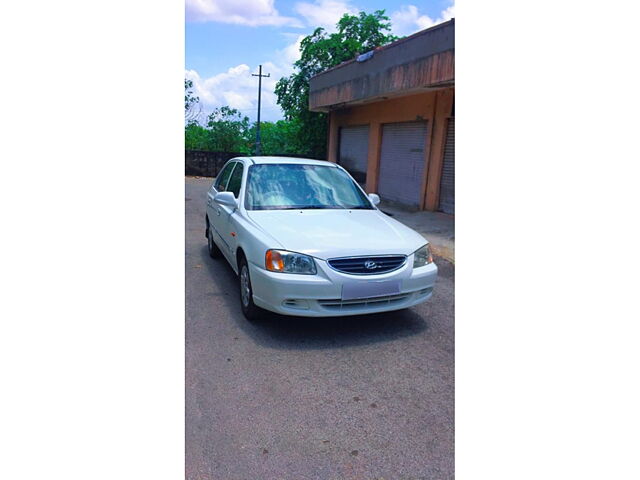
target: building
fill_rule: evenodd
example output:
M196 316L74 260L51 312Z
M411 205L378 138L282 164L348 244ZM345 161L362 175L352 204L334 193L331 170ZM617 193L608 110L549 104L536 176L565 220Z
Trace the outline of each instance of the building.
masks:
M454 213L454 19L399 40L318 74L310 80L309 108L313 111L329 113L328 160L341 164L360 182L365 183L367 192L377 192L383 200L415 209Z

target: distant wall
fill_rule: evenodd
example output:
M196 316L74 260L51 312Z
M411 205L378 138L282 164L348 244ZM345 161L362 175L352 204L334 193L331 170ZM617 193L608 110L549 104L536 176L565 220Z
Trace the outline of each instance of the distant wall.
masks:
M227 161L236 157L247 156L247 154L232 152L218 152L195 150L185 150L185 175L201 176L206 177L213 177L217 176L219 172ZM302 158L317 159L317 157L297 154L274 154L273 156L293 157Z
M245 155L244 154L235 152L218 152L194 150L185 150L185 175L189 175L211 177L215 177L219 172L227 161L232 158Z

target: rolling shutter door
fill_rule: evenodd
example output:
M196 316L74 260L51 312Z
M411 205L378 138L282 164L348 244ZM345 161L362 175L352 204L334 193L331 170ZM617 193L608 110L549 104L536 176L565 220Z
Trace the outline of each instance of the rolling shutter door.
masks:
M364 126L346 127L340 128L339 155L339 164L345 168L354 178L358 182L363 183L366 181L366 177L368 161L368 149L369 125Z
M427 135L427 122L408 122L404 123L384 124L382 130L382 141L380 161L380 172L378 190L381 197L385 200L405 205L414 208L419 208L420 204L421 190L425 165L425 147Z
M454 117L450 117L448 122L447 131L447 135L445 144L442 173L440 187L440 205L439 209L444 212L450 214L454 214L455 174L455 130Z

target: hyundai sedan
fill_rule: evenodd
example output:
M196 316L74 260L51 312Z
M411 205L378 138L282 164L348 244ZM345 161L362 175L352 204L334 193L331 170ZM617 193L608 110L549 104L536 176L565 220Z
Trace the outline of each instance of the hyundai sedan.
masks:
M239 277L241 307L246 319L255 320L264 309L281 314L314 317L355 315L404 309L428 300L432 295L437 273L428 242L421 235L377 209L380 200L377 194L366 194L347 172L339 165L326 161L279 157L240 157L228 161L208 191L205 223L210 257L224 257Z

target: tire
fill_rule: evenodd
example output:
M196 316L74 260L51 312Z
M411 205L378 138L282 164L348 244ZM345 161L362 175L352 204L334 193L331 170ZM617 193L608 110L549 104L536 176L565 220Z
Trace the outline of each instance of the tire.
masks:
M242 311L246 319L252 322L258 321L262 314L262 310L253 303L253 294L248 265L246 259L242 255L239 262L239 271L240 300Z
M206 238L207 236L208 251L211 258L218 258L221 256L221 252L213 240L213 233L208 221L207 222L207 233Z

